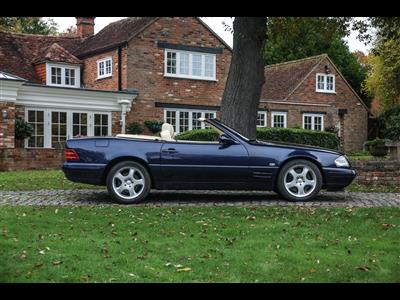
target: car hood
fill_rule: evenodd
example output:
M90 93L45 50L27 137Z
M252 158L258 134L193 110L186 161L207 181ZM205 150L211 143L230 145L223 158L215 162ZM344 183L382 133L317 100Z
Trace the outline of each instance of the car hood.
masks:
M294 149L303 150L315 151L329 153L331 154L344 155L344 153L326 148L315 146L306 145L291 143L286 142L266 141L257 140L249 142L254 145L265 146L287 147Z

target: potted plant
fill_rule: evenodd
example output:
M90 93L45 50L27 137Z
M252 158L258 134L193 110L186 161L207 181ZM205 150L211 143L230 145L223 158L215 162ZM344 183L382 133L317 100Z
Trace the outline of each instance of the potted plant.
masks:
M32 135L34 130L33 129L31 125L22 119L18 118L15 121L15 133L16 147L22 147L23 145L23 140L31 136Z
M387 155L388 151L388 149L386 145L384 144L386 143L385 139L381 139L377 138L377 139L370 141L367 142L368 148L371 155L378 157L382 157Z
M163 122L162 121L154 120L146 120L144 123L151 133L156 134L161 131L162 126Z

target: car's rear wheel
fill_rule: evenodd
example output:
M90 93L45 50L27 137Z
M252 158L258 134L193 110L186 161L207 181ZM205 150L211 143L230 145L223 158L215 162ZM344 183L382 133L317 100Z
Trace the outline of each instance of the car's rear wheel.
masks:
M128 204L138 203L145 199L150 192L151 184L150 176L146 168L140 164L132 161L123 161L113 166L107 176L107 188L110 194L117 203Z
M322 186L322 176L320 170L315 164L307 160L293 160L284 165L279 174L277 184L277 189L284 198L290 201L308 201L315 197L319 192Z

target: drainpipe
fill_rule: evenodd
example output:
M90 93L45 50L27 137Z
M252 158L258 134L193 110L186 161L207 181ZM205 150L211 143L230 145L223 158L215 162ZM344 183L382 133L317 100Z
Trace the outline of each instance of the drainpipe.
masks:
M122 100L118 100L118 104L120 104L122 109L121 114L121 118L120 122L121 128L121 133L124 134L125 134L126 124L126 115L128 111L129 113L131 106L131 101L126 99Z
M122 49L120 45L118 48L118 90L121 91L122 89Z

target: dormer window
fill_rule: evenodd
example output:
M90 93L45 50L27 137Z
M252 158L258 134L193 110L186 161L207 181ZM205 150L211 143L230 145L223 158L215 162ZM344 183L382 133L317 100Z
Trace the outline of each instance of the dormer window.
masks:
M80 66L61 64L51 63L47 63L46 68L47 80L46 78L47 85L57 86L64 87L70 87L79 88L80 78Z
M108 57L97 61L97 78L99 79L109 77L113 76L112 75L112 58L110 57Z
M316 75L316 90L317 92L330 93L335 93L335 76L332 74L327 74L319 73L317 74Z

